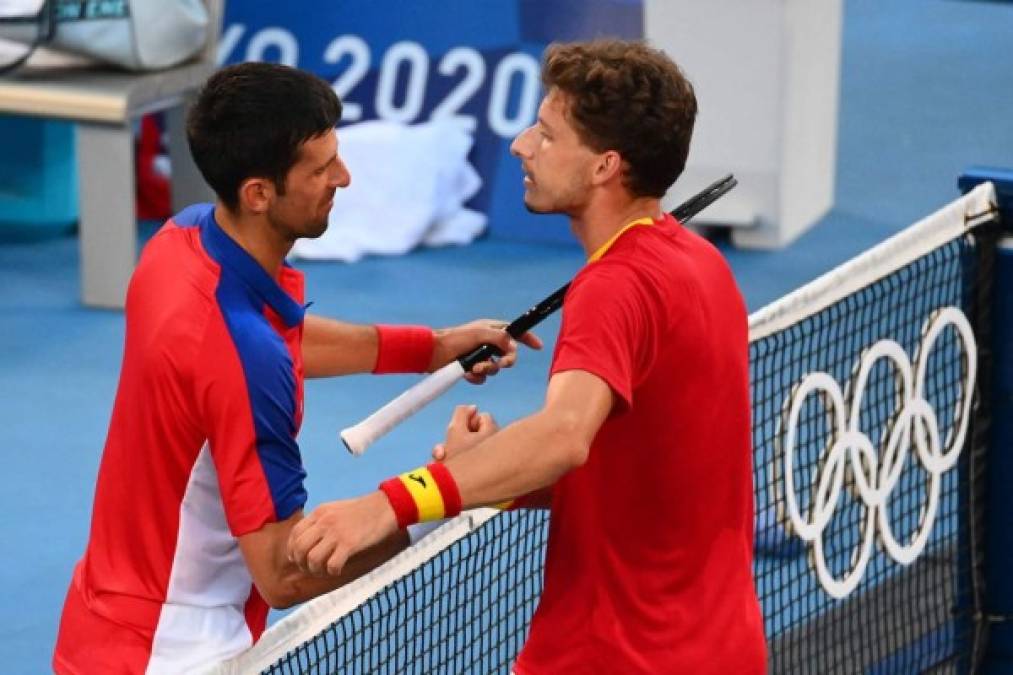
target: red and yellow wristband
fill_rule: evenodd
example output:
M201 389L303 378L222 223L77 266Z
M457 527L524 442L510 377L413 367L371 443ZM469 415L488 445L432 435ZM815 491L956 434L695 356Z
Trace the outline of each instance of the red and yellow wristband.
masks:
M432 359L435 337L432 329L423 326L401 325L378 325L376 327L378 339L378 351L376 364L373 370L374 374L401 373L419 373L426 372Z
M399 527L404 528L414 523L437 520L453 517L461 512L462 504L459 490L455 480L443 463L434 462L389 479L380 484L379 489L384 492L394 509Z

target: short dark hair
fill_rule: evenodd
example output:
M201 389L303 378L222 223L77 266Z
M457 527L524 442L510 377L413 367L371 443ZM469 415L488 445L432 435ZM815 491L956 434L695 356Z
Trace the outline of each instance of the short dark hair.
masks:
M341 116L342 105L329 84L313 74L283 65L255 62L249 62L223 68L212 75L203 86L187 117L187 136L191 153L203 177L224 204L234 210L238 204L238 188L249 177L264 177L272 180L283 195L285 176L297 160L300 146L306 141L334 128Z
M616 150L625 161L624 184L636 196L662 197L684 170L697 111L697 104L693 88L679 67L665 54L642 43L605 39L579 43L553 43L546 49L541 79L546 91L557 90L566 95L566 110L582 142L597 152Z

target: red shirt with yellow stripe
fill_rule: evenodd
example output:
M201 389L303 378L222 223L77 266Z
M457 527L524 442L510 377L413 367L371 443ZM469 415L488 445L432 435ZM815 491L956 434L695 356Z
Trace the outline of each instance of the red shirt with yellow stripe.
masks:
M632 223L599 251L573 281L564 302L563 319L551 373L580 369L602 378L614 392L616 405L594 440L586 464L562 477L554 487L544 589L527 641L514 667L518 675L573 673L763 673L766 661L762 619L752 579L753 523L747 313L727 263L712 245L667 216L656 222Z

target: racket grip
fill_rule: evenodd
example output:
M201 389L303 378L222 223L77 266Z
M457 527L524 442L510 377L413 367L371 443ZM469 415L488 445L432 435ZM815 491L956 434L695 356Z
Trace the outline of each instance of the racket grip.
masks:
M459 361L455 360L416 384L357 424L343 429L340 433L340 437L347 449L354 455L360 455L373 443L449 389L464 376L465 370Z

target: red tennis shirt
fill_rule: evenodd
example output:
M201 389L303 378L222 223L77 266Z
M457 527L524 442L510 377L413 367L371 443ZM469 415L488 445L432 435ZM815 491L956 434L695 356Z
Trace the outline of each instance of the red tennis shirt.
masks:
M52 666L58 673L191 673L251 647L264 629L268 607L256 590L238 545L238 537L290 516L305 504L304 472L296 439L303 411L302 327L304 314L302 273L285 266L275 279L217 225L211 204L192 206L172 218L147 245L127 290L124 362L97 482L88 547L74 571L63 612Z
M767 667L762 619L752 577L753 523L747 312L728 265L713 246L668 216L650 225L633 227L621 234L602 258L589 264L577 275L568 291L551 373L582 369L608 382L618 402L594 440L586 464L562 477L554 487L543 592L527 642L514 667L519 675L578 673L763 673Z

